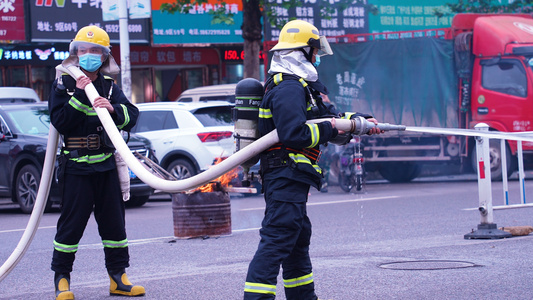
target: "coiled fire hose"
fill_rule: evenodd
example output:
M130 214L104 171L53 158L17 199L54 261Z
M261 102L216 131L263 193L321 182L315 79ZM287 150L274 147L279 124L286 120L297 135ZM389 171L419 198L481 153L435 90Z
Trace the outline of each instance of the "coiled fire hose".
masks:
M215 179L238 166L242 163L256 156L279 141L277 131L273 131L232 155L220 163L205 171L193 177L177 181L166 180L156 176L146 169L142 163L132 154L118 130L107 110L103 108L94 108L111 141L128 166L141 180L155 189L171 193L189 190L198 187ZM0 282L4 279L14 268L26 252L35 234L45 207L49 192L55 164L59 135L56 129L50 124L48 143L41 180L35 205L27 226L16 248L11 255L0 268ZM371 128L376 127L386 131L391 130L405 130L406 126L383 123L376 125L360 117L352 120L340 119L336 120L336 127L341 130L358 135L366 134ZM68 66L58 65L56 70L70 74L75 79L85 76L77 66ZM92 104L99 95L94 86L90 83L85 89L87 95ZM315 123L329 121L329 119L319 119L308 122Z

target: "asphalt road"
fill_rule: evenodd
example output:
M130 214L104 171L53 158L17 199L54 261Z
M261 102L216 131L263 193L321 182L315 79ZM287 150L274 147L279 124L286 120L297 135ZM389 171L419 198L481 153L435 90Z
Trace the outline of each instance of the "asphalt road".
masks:
M307 209L314 227L311 250L317 294L323 299L347 300L354 299L533 299L531 288L533 273L532 236L526 236L492 240L467 240L463 237L480 223L479 212L470 209L478 206L477 182L470 176L448 176L439 178L424 178L408 184L393 184L377 181L367 185L363 193L344 193L337 187L331 187L329 193L311 192ZM127 227L130 244L131 266L127 272L132 282L143 285L147 291L145 299L215 300L242 299L246 270L259 241L258 233L264 206L262 197L233 197L231 201L232 235L218 238L176 239L173 235L173 219L171 202L167 200L149 202L144 207L127 210ZM53 274L50 268L52 245L58 212L44 214L33 243L20 263L0 285L0 299L54 299ZM109 283L103 263L103 253L95 222L92 218L80 245L72 276L72 289L77 299L107 299ZM0 206L0 262L4 262L16 246L29 217L5 206ZM533 208L495 210L494 221L498 226L532 225ZM494 205L502 205L501 182L493 185ZM518 202L518 181L510 181L510 197L513 204ZM526 181L526 194L531 195L533 181ZM278 299L285 299L282 285L278 284Z

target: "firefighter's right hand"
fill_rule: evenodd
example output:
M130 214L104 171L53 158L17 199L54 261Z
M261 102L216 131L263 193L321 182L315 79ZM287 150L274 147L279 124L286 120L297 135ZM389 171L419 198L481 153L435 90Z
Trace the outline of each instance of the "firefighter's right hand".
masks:
M86 86L92 82L90 78L86 76L81 76L77 79L76 83L76 87L79 89L80 89L84 90Z

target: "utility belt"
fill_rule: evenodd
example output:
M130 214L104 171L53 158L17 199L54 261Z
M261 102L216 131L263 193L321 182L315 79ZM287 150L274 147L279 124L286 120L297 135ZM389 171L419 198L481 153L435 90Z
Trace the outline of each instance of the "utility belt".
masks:
M91 134L85 137L70 137L65 140L65 148L70 149L82 149L95 150L99 150L103 145L101 144L100 137L98 134Z
M88 136L78 137L67 137L65 140L65 148L68 150L73 149L77 149L98 150L107 148L114 149L114 146L107 135L107 134L102 126L99 126L97 129L98 133L94 134L89 134Z
M289 157L289 153L295 153L302 154L310 160L312 164L316 164L319 160L321 155L321 151L315 148L295 149L287 147L281 143L276 143L268 149L263 153L261 155L261 171L266 172L271 169L288 166L295 167L296 163L291 159Z

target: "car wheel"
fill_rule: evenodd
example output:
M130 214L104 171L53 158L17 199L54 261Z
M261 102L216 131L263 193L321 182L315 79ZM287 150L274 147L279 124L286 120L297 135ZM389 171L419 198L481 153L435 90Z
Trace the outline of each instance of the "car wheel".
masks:
M33 165L24 165L17 174L15 181L15 196L16 200L19 204L20 208L24 213L29 214L31 213L34 207L36 200L40 182L41 176L37 168ZM45 207L45 211L49 211L51 207L51 201L47 201L47 203Z
M167 171L171 174L178 180L180 180L188 178L193 176L197 174L196 170L194 167L188 160L184 159L177 159L172 162L168 165Z
M125 206L128 207L138 207L142 206L148 201L150 196L130 196L130 198L129 200L125 202Z

